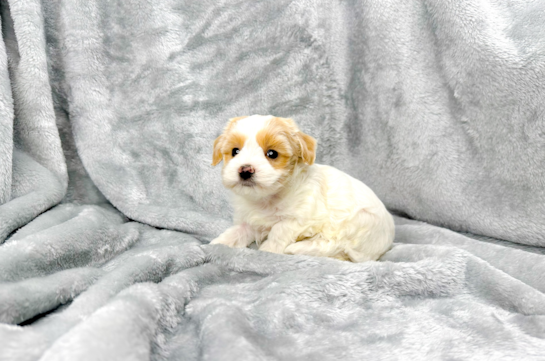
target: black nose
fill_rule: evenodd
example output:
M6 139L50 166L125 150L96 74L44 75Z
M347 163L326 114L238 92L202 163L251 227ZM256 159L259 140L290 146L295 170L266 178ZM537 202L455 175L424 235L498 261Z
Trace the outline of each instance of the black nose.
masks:
M239 173L239 176L244 180L246 180L252 177L252 173L249 171L243 171Z
M240 178L241 178L244 180L250 179L255 171L255 170L251 165L248 164L241 166L238 170Z

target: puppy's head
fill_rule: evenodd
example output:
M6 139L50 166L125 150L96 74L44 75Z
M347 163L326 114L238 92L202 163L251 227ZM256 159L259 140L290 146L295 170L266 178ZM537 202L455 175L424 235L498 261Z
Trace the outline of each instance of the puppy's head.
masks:
M312 137L301 132L293 120L271 116L254 115L246 117L239 117L230 119L222 134L214 142L213 158L212 165L216 165L223 160L223 168L222 173L223 185L237 194L252 198L261 198L275 194L281 189L293 173L296 167L305 164L314 164L315 156L316 140Z

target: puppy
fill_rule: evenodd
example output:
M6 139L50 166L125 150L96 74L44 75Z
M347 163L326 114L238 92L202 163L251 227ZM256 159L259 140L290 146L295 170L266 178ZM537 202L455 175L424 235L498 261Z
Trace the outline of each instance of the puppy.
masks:
M210 243L240 248L246 247L255 241L261 250L276 253L313 255L360 262L377 259L391 247L394 237L394 223L392 217L372 190L358 180L330 166L315 164L316 139L301 132L293 120L271 116L254 115L230 119L222 134L214 142L212 166L218 165L223 160L222 180L225 187L231 190L234 196L234 225Z

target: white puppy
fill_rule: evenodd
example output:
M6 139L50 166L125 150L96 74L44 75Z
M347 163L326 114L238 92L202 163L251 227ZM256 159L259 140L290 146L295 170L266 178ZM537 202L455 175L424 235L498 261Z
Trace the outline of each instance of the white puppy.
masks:
M356 262L376 260L390 248L394 238L394 225L392 217L372 190L361 182L330 166L314 164L316 140L310 136L301 132L293 120L271 116L255 115L230 119L222 134L215 140L212 166L224 161L222 173L223 184L234 193L234 225L210 243L242 248L256 241L260 250L277 253L323 256Z

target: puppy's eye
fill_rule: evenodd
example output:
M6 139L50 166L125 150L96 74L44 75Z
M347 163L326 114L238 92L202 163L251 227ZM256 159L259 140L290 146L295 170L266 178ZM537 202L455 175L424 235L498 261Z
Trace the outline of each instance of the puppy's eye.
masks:
M232 156L234 157L241 151L237 148L233 148L232 151Z
M274 150L268 150L266 154L268 158L274 159L278 157L278 153Z

